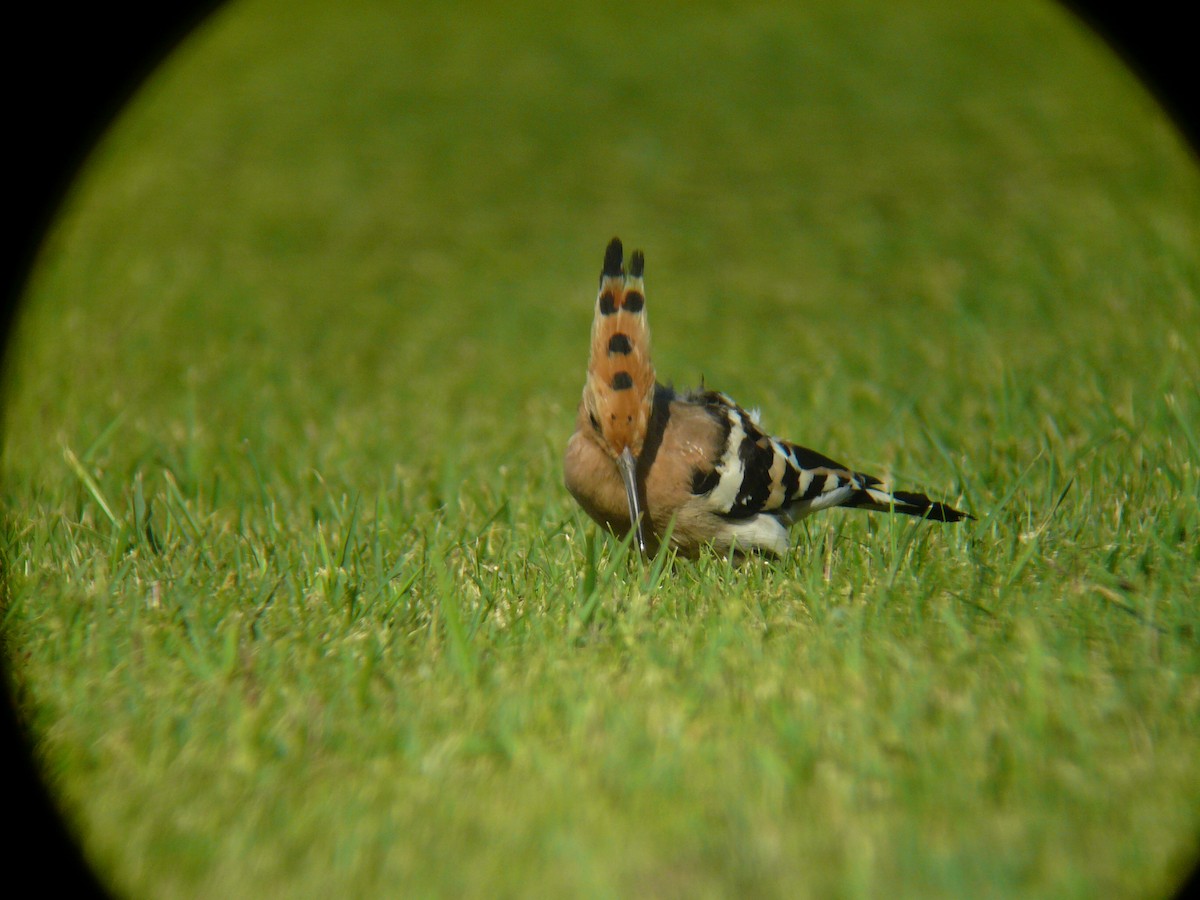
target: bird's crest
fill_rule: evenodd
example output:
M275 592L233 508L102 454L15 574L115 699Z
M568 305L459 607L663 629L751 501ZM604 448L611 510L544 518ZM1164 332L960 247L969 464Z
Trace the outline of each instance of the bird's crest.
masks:
M643 278L644 258L640 251L632 251L627 272L624 265L622 242L614 237L606 249L591 333L591 347L584 401L593 426L615 457L628 449L635 459L641 452L652 407L655 384L655 372L650 356L650 336L646 320Z

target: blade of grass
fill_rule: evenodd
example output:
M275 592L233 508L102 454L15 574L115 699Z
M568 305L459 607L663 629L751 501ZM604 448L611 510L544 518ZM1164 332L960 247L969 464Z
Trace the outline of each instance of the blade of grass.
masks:
M83 484L88 492L114 527L120 528L121 524L112 509L99 485L91 474L66 444L63 444L63 453L65 460Z

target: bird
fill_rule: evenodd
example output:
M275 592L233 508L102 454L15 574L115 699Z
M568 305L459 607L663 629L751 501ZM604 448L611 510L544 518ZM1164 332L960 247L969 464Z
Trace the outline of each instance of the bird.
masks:
M766 433L757 418L724 393L705 387L680 392L658 382L650 351L650 333L646 318L643 252L632 251L626 268L622 241L615 236L606 247L591 330L589 362L574 429L564 453L564 486L590 518L620 538L634 536L642 555L655 555L665 540L682 557L695 558L706 548L723 555L781 557L789 551L789 526L818 511L839 507L903 514L940 522L955 522L974 517L921 493L888 489L878 478L850 468L822 454Z

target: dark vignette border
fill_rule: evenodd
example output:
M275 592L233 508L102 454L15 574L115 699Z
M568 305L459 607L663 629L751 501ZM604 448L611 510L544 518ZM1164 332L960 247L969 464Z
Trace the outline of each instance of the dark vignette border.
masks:
M5 345L15 306L45 232L57 214L73 178L90 151L136 89L187 35L221 4L215 0L197 0L153 5L119 0L115 3L63 9L55 5L25 5L9 24L13 53L4 55L4 83L9 86L5 146L9 179L8 219L16 224L3 245L3 296L0 300L0 352ZM36 885L43 894L65 893L73 897L105 896L52 803L30 754L27 737L13 710L6 669L7 654L0 634L0 672L4 696L0 700L0 754L4 775L4 808L10 837L0 843L0 858L8 883ZM1057 0L1105 41L1166 110L1200 164L1200 90L1194 86L1194 47L1188 5L1166 0L1145 0L1137 4L1084 0ZM1179 896L1196 896L1200 889L1200 869L1182 887ZM0 558L0 596L5 592L5 571Z

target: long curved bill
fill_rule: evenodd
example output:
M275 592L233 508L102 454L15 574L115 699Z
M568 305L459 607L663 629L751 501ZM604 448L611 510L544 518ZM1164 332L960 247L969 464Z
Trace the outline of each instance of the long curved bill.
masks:
M618 457L618 465L626 491L630 517L630 521L635 525L639 547L642 553L646 553L646 543L643 522L643 517L638 496L636 473L636 461L627 446Z

